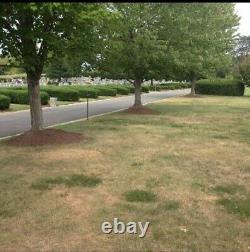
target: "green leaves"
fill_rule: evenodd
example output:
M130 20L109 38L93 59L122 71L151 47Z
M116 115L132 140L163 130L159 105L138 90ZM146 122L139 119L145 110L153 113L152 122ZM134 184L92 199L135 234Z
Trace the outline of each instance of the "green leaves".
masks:
M0 21L1 25L0 34L0 45L4 50L7 53L20 60L25 68L28 74L41 74L48 54L50 52L56 53L61 52L68 48L73 38L73 41L78 43L78 47L83 51L82 44L89 45L87 41L92 40L93 36L92 35L99 11L103 7L93 4L56 3L28 3L24 4L13 3L5 4L0 6ZM84 51L89 51L89 47L84 46ZM77 47L75 43L73 47Z
M0 6L0 45L3 53L9 54L19 60L29 73L37 72L41 73L47 58L64 58L77 70L81 62L87 62L91 64L93 71L102 75L108 74L114 78L139 79L163 78L168 77L178 79L189 78L191 72L198 76L211 74L222 66L230 64L230 53L234 45L234 35L239 19L234 12L234 4L228 3L180 3L176 4L166 3L117 3L95 4L59 3L9 3Z
M218 69L230 64L230 58L231 60L230 52L233 47L233 35L238 23L238 18L234 13L234 5L229 3L228 4L214 3L205 4L203 3L190 3L186 4L178 4L181 8L176 11L179 13L180 18L176 27L176 31L172 38L171 42L176 44L176 50L178 50L180 59L183 68L178 67L176 74L183 76L186 71L186 78L190 79L190 77L194 72L197 77L204 75L210 75L215 73L217 68Z
M106 32L105 37L106 37L102 51L103 59L97 66L98 69L106 69L113 77L115 76L128 79L143 79L149 72L153 74L156 65L160 60L163 54L164 46L163 41L159 40L157 35L158 31L158 19L159 5L155 4L134 4L116 3L112 5L113 8L111 12L117 14L109 26L111 28Z

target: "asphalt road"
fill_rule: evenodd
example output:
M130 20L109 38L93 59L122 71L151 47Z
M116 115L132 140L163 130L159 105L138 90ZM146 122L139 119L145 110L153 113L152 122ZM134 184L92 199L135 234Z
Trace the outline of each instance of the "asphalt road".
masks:
M46 127L79 119L86 118L86 103L76 103L76 104L54 107L43 108L44 126ZM30 111L22 111L18 112L14 112L0 114L0 138L14 135L26 131L30 129ZM134 99L134 95L129 95L131 96L126 96L112 99L89 102L89 116L93 116L98 115L109 112L125 109L133 105ZM147 94L142 94L142 103L144 104L156 101L175 96L179 96L184 95L190 92L189 88L184 90L178 90L155 92L151 92Z

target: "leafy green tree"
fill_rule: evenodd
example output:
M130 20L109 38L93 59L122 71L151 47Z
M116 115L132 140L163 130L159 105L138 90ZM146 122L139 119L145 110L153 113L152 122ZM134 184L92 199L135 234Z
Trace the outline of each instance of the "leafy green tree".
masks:
M63 58L55 58L49 62L47 66L45 66L44 71L47 77L51 79L58 79L59 83L60 82L61 78L65 78L70 77L69 68L69 67L65 61L65 59Z
M236 45L234 49L234 55L235 59L239 61L243 58L249 55L250 53L250 36L241 36L237 39L236 44Z
M250 86L250 36L240 36L237 40L237 42L234 51L234 66L233 71L234 77L238 78L242 81L249 86Z
M250 87L250 55L249 55L247 56L246 56L239 62L235 65L235 76L239 78L242 82Z
M5 3L0 5L0 47L4 55L10 55L19 61L24 68L27 75L31 117L31 127L34 132L43 128L43 122L39 84L39 80L43 71L44 65L49 56L53 57L53 55L62 52L66 46L67 48L72 40L78 45L85 44L85 49L89 50L88 35L95 34L94 25L95 20L99 17L99 12L102 7L101 5L91 4L61 3Z
M7 57L4 57L0 58L0 72L1 76L3 73L4 75L6 71L9 66L9 61Z
M62 78L76 77L81 75L81 69L82 61L80 61L77 59L72 60L67 55L63 57L56 57L50 60L45 67L45 72L46 76L52 79L58 79L59 82Z
M7 74L11 74L24 73L24 69L22 69L21 65L20 67L20 63L15 60L14 58L6 57L0 57L0 74L6 75Z
M197 79L215 74L219 70L230 64L232 59L231 52L234 46L234 35L236 31L239 19L234 12L234 4L228 3L187 3L185 4L178 4L179 8L178 10L179 16L178 22L181 24L176 26L176 31L173 36L176 35L176 39L172 40L175 44L177 51L176 56L180 58L174 62L178 64L176 66L176 74L192 82L191 95L195 95L195 87ZM179 39L181 35L182 39Z
M96 65L97 71L101 73L109 73L109 75L118 78L123 78L133 83L135 88L135 98L134 107L137 108L142 106L141 99L141 84L145 78L159 78L159 75L163 75L162 67L165 57L166 42L158 38L159 17L161 4L149 3L119 3L117 4L111 4L109 7L111 13L115 14L115 18L109 23L107 25L106 33L102 37L104 45Z

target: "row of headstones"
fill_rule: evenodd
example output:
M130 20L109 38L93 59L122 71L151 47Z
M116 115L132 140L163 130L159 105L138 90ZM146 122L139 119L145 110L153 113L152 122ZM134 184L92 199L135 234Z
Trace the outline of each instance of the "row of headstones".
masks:
M77 84L84 85L88 84L92 85L96 85L115 84L129 84L130 82L124 79L118 80L106 79L86 77L77 77L79 78L75 78L61 79L60 85L79 85ZM12 80L11 82L5 83L0 83L0 87L5 87L22 86L26 86L27 84L25 80ZM53 83L53 81L48 78L44 77L43 76L40 80L40 85L47 85L49 81ZM153 80L153 84L158 84L169 83L173 82L172 80L168 81L164 80L159 81L155 80ZM143 84L149 85L151 84L151 80L147 81L144 81Z
M87 84L97 85L114 84L127 84L132 83L127 80L123 79L118 80L106 79L102 79L98 77L94 78L88 77L81 77L77 78L74 78L62 79L59 85L66 85L70 84L73 85L78 84L82 85ZM153 80L153 83L156 84L170 83L174 81L170 80L172 81L160 80L162 81ZM143 84L149 85L151 84L151 80L147 80L149 81L144 81Z

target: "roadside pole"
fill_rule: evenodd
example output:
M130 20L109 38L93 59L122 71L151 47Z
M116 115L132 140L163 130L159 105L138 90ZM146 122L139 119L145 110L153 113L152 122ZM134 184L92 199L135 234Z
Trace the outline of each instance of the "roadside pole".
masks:
M87 119L88 121L89 111L89 95L87 90L87 96L86 94L87 98Z

